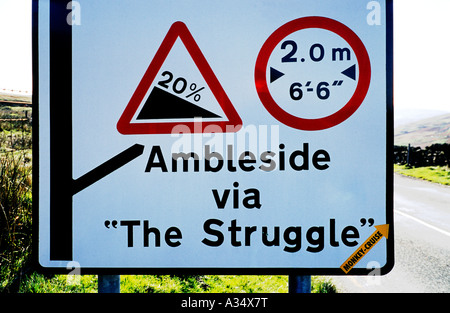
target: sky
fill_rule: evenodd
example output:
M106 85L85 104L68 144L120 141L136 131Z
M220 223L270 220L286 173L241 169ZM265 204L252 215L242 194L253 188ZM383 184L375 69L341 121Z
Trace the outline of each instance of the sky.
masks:
M445 111L450 112L450 100L446 93L448 89L450 80L447 74L450 70L450 61L449 52L450 48L448 17L450 10L450 0L394 0L394 105L396 112L409 109L421 109ZM31 18L31 0L0 0L0 90L5 89L32 93Z
M450 79L447 74L450 70L450 41L448 35L449 26L448 21L448 15L450 11L450 0L395 0L394 5L394 105L396 110L403 109L424 109L450 111L450 100L446 94L449 89Z
M32 92L32 64L31 41L31 0L0 0L0 92L4 89L19 91L25 91Z

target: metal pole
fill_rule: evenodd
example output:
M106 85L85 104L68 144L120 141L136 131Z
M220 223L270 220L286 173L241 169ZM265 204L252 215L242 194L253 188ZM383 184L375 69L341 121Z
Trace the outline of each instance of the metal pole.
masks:
M408 144L407 153L407 166L410 166L411 148L411 146L412 145Z
M120 293L120 275L98 275L98 293Z
M311 276L307 275L297 276L299 275L289 275L289 293L311 293Z

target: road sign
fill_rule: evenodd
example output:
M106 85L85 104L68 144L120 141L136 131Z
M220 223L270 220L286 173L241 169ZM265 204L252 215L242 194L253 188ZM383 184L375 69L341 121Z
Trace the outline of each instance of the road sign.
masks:
M211 124L216 132L218 127L224 132L230 131L234 132L239 130L242 125L242 121L232 105L228 97L218 81L204 56L184 23L176 21L171 27L148 69L116 126L121 134L170 134L176 126L182 123L189 128L191 133L204 132ZM222 116L207 110L197 105L205 91L205 86L200 87L194 82L190 83L183 77L174 78L173 72L161 68L175 42L178 38L183 42L190 55L205 79L206 83L215 97L224 113L229 119L224 121ZM195 118L202 118L201 128L195 126ZM161 78L153 87L149 87L157 75ZM190 102L189 98L193 99L194 103Z
M392 1L362 1L356 5L352 0L295 1L273 4L226 0L211 6L208 1L192 0L173 2L137 1L124 7L105 0L76 2L62 1L33 1L34 69L34 113L37 117L34 129L34 211L37 260L42 268L56 272L78 267L85 273L260 273L357 275L388 272L393 267L392 130ZM382 237L374 229L384 224Z

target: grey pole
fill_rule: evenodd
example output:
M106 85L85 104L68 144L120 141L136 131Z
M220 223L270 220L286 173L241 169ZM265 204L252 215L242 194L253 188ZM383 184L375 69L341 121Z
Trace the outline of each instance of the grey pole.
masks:
M120 293L120 275L98 275L98 293Z
M411 146L412 145L408 144L407 153L407 166L410 166L410 162L411 150Z
M307 275L300 276L296 275L289 275L289 293L311 293L311 276Z

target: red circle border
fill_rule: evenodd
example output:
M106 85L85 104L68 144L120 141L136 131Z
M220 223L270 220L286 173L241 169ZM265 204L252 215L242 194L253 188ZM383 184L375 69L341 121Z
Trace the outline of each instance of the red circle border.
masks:
M358 36L349 28L345 25L335 20L324 17L313 16L296 19L285 24L276 30L266 41L263 45L257 58L255 68L255 82L258 95L264 106L271 115L284 124L296 129L309 131L324 130L335 126L343 122L351 116L360 106L365 98L369 88L371 77L371 69L370 58L364 45ZM281 40L293 32L309 28L321 28L335 33L344 39L352 48L356 56L359 68L359 75L357 87L353 95L346 105L336 112L328 116L315 119L307 119L294 116L281 109L270 94L268 87L266 76L266 71L269 59L272 52Z

